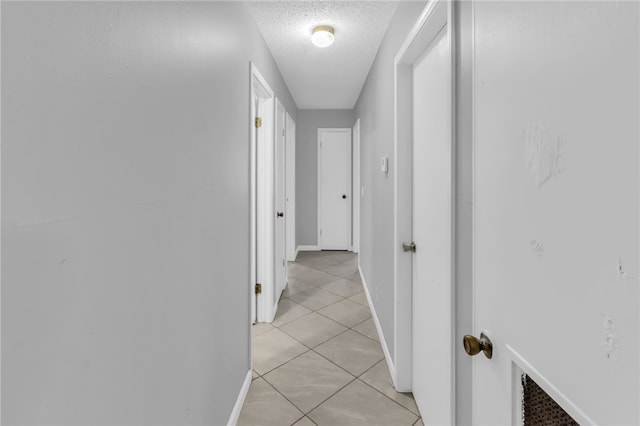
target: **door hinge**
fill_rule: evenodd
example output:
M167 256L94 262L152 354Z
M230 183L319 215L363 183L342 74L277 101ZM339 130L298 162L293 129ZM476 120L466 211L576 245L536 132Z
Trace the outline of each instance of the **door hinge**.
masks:
M283 258L282 262L282 266L285 267L285 261Z
M285 131L284 128L282 131L282 135L285 136Z
M261 294L262 292L262 287L260 283L256 283L255 288L255 294Z
M322 230L320 230L320 236L322 236Z
M256 117L255 120L255 127L258 128L262 127L262 121L261 117Z

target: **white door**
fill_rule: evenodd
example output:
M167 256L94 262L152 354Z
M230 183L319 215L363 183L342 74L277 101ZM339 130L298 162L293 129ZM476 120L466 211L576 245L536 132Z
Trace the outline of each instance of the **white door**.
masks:
M520 375L524 372L580 424L623 425L640 424L639 307L640 270L639 227L639 146L640 4L636 2L475 2L474 101L474 337L485 329L493 343L493 359L486 359L481 352L473 359L473 423L485 425L522 424Z
M275 211L274 180L275 176L274 167L274 132L275 118L274 94L269 85L255 65L251 63L251 124L250 183L251 196L250 229L250 274L251 316L253 322L271 322L275 315L274 303L275 285L274 257Z
M412 261L412 343L412 379L413 393L426 425L451 425L453 416L451 309L452 279L452 161L451 122L451 101L449 39L445 28L431 43L421 58L415 62L413 72L413 130L412 235L416 248Z
M296 132L295 122L287 112L286 117L285 144L286 146L286 208L285 212L286 232L286 238L287 242L286 246L287 260L291 261L295 261L296 253L295 228L295 175L295 164Z
M318 167L318 211L318 243L321 249L338 250L348 250L351 244L351 204L352 166L351 129L318 129L318 140L319 144L318 155L319 162Z
M286 205L286 156L285 133L285 118L286 112L281 102L276 98L275 139L275 186L274 190L275 200L275 209L274 216L275 220L274 251L275 289L274 302L277 304L286 285L287 273L286 250L286 219L285 215Z

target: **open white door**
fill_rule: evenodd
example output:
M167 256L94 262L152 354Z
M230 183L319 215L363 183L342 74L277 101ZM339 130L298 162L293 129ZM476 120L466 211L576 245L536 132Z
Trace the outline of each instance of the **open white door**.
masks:
M396 161L395 166L396 190L396 386L400 391L412 390L425 425L455 425L453 313L453 177L454 151L452 105L453 93L452 58L451 3L444 1L432 1L428 5L400 50L396 59Z
M275 176L274 180L275 184L274 190L275 198L275 210L273 215L275 222L274 247L275 251L274 260L275 281L274 292L274 311L277 311L277 305L281 295L286 285L287 275L286 248L286 220L285 216L286 206L286 155L285 132L285 119L286 113L284 107L280 101L276 97L275 134Z
M640 251L639 246L639 146L640 4L636 2L533 2L475 2L474 129L474 337L485 331L493 343L493 358L475 355L473 369L473 423L485 425L523 424L521 374L528 376L579 424L640 425L639 326Z
M352 212L351 207L352 159L351 129L338 128L334 129L324 128L318 128L318 244L320 249L335 250L348 250L351 245L351 232Z
M296 131L295 122L287 112L286 114L285 144L286 146L286 202L285 216L286 228L286 249L288 261L295 261L296 257L296 240L295 233L296 213L295 204L296 200L295 193L295 171Z
M251 63L251 115L250 120L251 150L250 168L251 190L250 249L251 259L250 274L251 322L271 322L275 314L274 305L275 283L274 258L275 211L274 182L274 108L274 93L265 79L255 66Z

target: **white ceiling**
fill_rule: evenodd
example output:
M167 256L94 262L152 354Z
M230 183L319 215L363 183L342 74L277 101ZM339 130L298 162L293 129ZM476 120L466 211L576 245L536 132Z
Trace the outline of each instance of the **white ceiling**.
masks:
M350 109L354 106L397 5L396 1L299 1L249 1L249 8L299 108L304 109ZM335 30L335 43L327 48L317 48L310 42L311 30L318 25L332 25Z

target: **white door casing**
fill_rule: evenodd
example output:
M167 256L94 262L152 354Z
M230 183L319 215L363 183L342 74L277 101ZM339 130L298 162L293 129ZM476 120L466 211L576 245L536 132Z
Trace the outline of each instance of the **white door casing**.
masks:
M454 243L453 217L454 207L453 184L454 180L453 63L453 11L451 1L430 1L425 8L397 54L395 61L395 153L394 157L395 195L394 203L395 349L394 383L399 391L413 391L425 424L455 424L454 351ZM403 251L403 243L416 243L416 254Z
M351 132L351 128L318 128L318 244L320 249L337 250L348 250L351 245L351 223L352 219L351 210L352 163Z
M639 4L635 2L527 2L509 3L475 2L474 7L474 201L474 336L487 329L495 350L491 361L480 354L473 358L473 424L521 424L519 374L524 371L580 424L640 424L639 311L640 250L639 245L639 139Z
M353 128L352 139L353 137L353 157L352 196L352 214L353 218L352 223L352 252L359 253L360 233L360 162L360 119L358 118Z
M250 266L251 322L271 322L275 314L273 307L274 289L274 180L274 131L275 101L274 94L270 86L255 65L251 62L250 108L252 112L250 119L251 151L250 165L251 191L250 256ZM255 287L258 282L262 285L262 293L256 296ZM256 126L257 117L261 118L261 127Z
M286 113L286 129L285 134L286 156L286 207L285 211L286 233L286 248L288 261L295 261L296 256L295 225L296 219L295 198L295 165L296 133L296 126L294 121L288 113Z
M286 247L286 218L285 214L286 208L286 152L285 133L286 113L285 109L280 100L276 98L274 161L274 195L275 201L274 205L273 218L275 222L274 245L274 271L275 275L274 296L274 311L277 311L278 304L281 295L286 285L287 276Z

